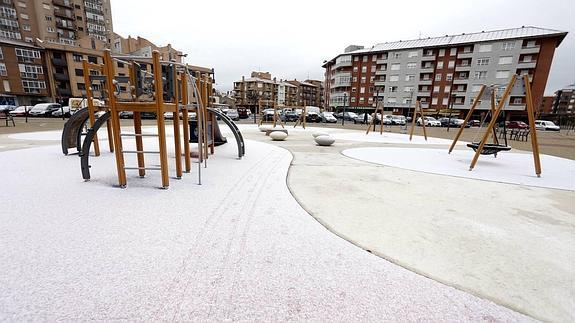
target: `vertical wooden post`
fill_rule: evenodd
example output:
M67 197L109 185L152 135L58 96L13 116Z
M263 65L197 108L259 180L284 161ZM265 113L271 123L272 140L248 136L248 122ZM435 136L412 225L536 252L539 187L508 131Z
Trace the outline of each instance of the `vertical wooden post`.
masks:
M203 134L203 123L202 108L203 104L201 94L202 90L201 83L201 76L199 72L195 73L196 88L197 90L195 94L197 103L196 110L197 129L198 151L198 161L200 165L204 161Z
M450 154L453 150L462 133L464 130L466 124L467 124L479 102L487 86L483 85L482 85L479 92L476 96L473 103L470 108L463 123L460 127L449 149L448 153Z
M412 124L411 126L409 139L411 142L413 135L416 123L417 113L417 105L414 105L414 107L412 117ZM423 119L422 120L423 122Z
M532 91L530 82L528 74L523 75L523 79L525 87L525 93L528 118L530 132L529 134L531 137L532 152L534 160L535 172L538 178L541 174L541 164L539 151L539 147L537 139L537 134L535 126L535 114L533 102Z
M422 120L422 124L424 136L424 137L427 142L427 135L425 121L423 111L421 106L420 101L416 101L416 106L420 112Z
M306 127L307 121L306 122L307 114L307 105L306 107L305 102L304 100L303 112L302 110L303 114L303 129L307 128Z
M180 94L178 84L178 72L176 66L172 65L171 67L173 70L173 75L174 91L172 99L172 103L174 103L173 121L174 137L175 153L176 175L177 179L181 179L182 175L182 159L180 131L180 118L179 113L180 107L179 103L180 99ZM167 68L170 68L168 65Z
M208 113L207 108L212 105L211 104L212 92L213 94L212 82L211 78L209 74L206 74L205 78L206 82L207 99L206 106L206 112L209 117L210 120L212 125L211 130L211 135L212 141L210 145L210 153L213 154L215 153L215 128L217 125L217 119L214 114L210 113Z
M490 104L490 108L492 116L493 116L496 110L496 93L495 89L494 89L491 94L491 98L490 99L491 103ZM497 134L495 128L495 126L492 130L492 135L494 143L497 144L499 143L497 138ZM497 153L493 156L497 157ZM465 125L464 123L463 127Z
M93 94L91 86L90 73L90 69L89 69L87 60L83 58L83 71L86 91L86 95L89 118L90 126L91 127L95 124L95 116L96 110L94 106L93 99ZM99 143L98 138L96 133L93 138L94 152L96 157L100 155Z
M189 104L188 91L189 91L187 75L187 71L181 74L182 104L185 107L182 111L183 126L184 140L184 154L185 172L189 173L191 170L190 142L189 125L189 117L188 108ZM185 68L187 69L187 65Z
M160 158L160 164L162 183L162 188L169 188L168 163L166 141L164 113L163 85L162 76L162 70L160 60L160 53L155 49L152 54L153 62L153 69L155 90L157 123Z
M115 154L119 186L123 188L126 187L127 182L125 170L125 165L124 161L120 130L119 113L116 104L116 98L114 92L115 91L113 83L114 75L114 63L109 49L104 50L104 74L106 77L106 86L108 93L108 103L110 112L110 116L113 129L112 133L115 150Z
M137 156L138 168L138 172L140 177L144 177L146 172L144 168L145 168L145 163L143 149L143 139L140 135L142 134L141 123L141 113L137 111L133 111L133 115L134 131L136 135L135 139L136 145L136 151L138 151ZM136 63L132 61L132 63L129 67L129 71L130 83L136 86L136 80L135 69L134 64ZM131 101L135 101L134 97Z
M509 82L505 91L491 120L480 142L470 166L470 172L474 168L483 149L488 137L490 134L497 121L497 119L505 104L516 81L516 75L513 75Z
M380 125L380 135L384 134L383 133L384 126L383 122L384 116L384 103L382 102L378 102L380 112L381 116ZM376 122L376 119L374 119L373 122ZM376 117L377 115L377 109L376 111Z
M208 100L207 87L207 83L205 77L201 77L202 90L201 94L202 98L202 114L203 118L202 119L204 124L203 128L204 146L204 152L205 160L209 159L209 143L208 130L209 132L208 122L209 118L207 112ZM204 165L207 167L207 164Z

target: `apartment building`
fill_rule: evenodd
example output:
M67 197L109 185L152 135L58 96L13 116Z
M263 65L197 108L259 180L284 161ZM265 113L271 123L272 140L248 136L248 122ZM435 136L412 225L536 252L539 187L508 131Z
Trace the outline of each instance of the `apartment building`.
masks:
M47 70L46 57L44 50L30 43L10 40L1 40L0 45L0 105L33 105L40 102L44 102L48 101L51 95L49 87L50 82L48 78L50 74Z
M169 44L165 46L158 46L143 37L138 36L135 38L129 36L125 38L116 33L112 33L112 44L111 50L115 53L129 53L138 56L151 57L153 51L158 50L162 58L162 59L171 61L182 62L183 53L175 49Z
M568 115L575 116L575 85L556 91L553 97L553 102L551 112L558 115Z
M111 33L113 29L110 0L0 0L0 38L33 43L38 39L44 42L57 44L76 45L78 38L89 37L111 44Z
M397 114L405 114L417 99L423 107L430 112L439 112L452 106L463 115L471 104L482 84L504 86L513 74L529 75L532 85L534 102L541 102L555 50L568 33L555 30L532 27L521 27L512 29L500 30L422 39L381 43L369 48L358 46L351 46L343 53L324 63L325 73L325 98L329 107L335 109L345 107L349 109L372 110L378 101L383 102L387 110ZM525 97L515 92L510 98L506 110L523 111L525 107ZM478 113L489 108L489 102L481 102Z
M314 100L313 103L309 104L310 105L325 108L325 98L324 94L325 90L324 86L324 82L319 80L312 80L308 79L304 81L306 82L316 86L317 90L316 91L316 95Z
M234 98L237 106L257 111L258 102L261 102L264 107L272 106L274 102L279 105L289 107L300 107L304 105L314 105L321 106L323 82L316 80L299 81L295 80L288 81L273 79L270 73L266 72L252 72L250 78L242 77L241 81L234 82Z

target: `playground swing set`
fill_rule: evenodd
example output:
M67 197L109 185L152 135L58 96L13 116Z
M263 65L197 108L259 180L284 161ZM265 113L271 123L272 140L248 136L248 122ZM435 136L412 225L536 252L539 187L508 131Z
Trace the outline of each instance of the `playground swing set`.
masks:
M480 141L474 140L466 146L476 151L470 165L469 170L472 171L476 165L480 155L494 155L495 158L499 152L506 151L510 151L511 147L507 145L505 122L503 122L505 143L501 144L498 140L495 128L500 115L504 113L504 109L507 102L511 96L524 96L526 105L534 166L537 177L541 175L541 166L539 148L535 123L535 111L533 103L530 80L528 75L524 75L520 77L513 75L506 86L504 91L498 103L496 97L497 87L482 85L452 143L448 153L452 152L464 129L478 105L483 101L490 101L490 111L486 113L481 123L480 130L490 113L491 119L485 131L482 135ZM487 142L490 136L492 137L493 143Z
M208 106L211 90L212 80L207 73L194 72L189 65L170 61L161 61L159 51L153 51L152 57L130 56L113 56L108 49L104 53L103 64L95 64L84 61L83 65L86 90L87 107L74 114L65 125L62 136L62 147L64 154L68 154L68 149L74 147L78 150L81 161L82 176L86 180L90 179L89 157L92 144L94 145L94 156L100 156L100 149L97 132L105 124L107 125L109 149L115 156L119 187L125 188L127 184L126 170L137 170L140 177L144 177L147 170L156 170L161 172L161 188L169 188L169 170L164 113L169 112L173 114L174 148L176 178L180 180L183 172L189 173L191 169L190 128L191 114L195 113L197 130L198 183L201 184L201 163L206 167L209 154L215 154L215 138L219 131L216 117L220 118L230 127L238 144L238 159L245 155L245 147L241 133L235 124L224 114ZM142 113L155 113L157 134L142 132ZM120 112L128 112L133 114L133 133L122 133L120 121ZM144 137L157 137L159 150L144 150ZM146 166L145 157L149 154L159 154L159 167ZM123 138L131 137L135 139L135 150L123 149ZM137 158L137 166L125 166L125 154L135 154ZM116 75L115 66L119 63L128 66L129 75ZM98 99L93 95L96 91L100 92L103 105L93 104ZM183 124L183 139L180 121L180 112ZM148 73L147 66L152 67ZM182 154L184 161L182 166Z

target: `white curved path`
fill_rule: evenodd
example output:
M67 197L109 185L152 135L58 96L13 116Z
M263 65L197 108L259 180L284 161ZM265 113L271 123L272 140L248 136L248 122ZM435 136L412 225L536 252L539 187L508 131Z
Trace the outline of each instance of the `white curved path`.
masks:
M108 152L92 160L92 182L81 181L78 157L62 156L57 146L11 151L0 154L1 201L0 230L0 321L162 320L247 320L270 321L298 320L325 321L526 321L530 319L515 312L420 276L368 253L335 236L309 216L290 195L285 180L291 156L287 151L267 144L248 141L246 157L241 161L234 158L235 145L221 146L204 171L204 185L196 186L196 174L186 175L181 181L173 180L168 191L152 188L160 183L158 173L141 180L130 174L126 190L110 187L116 181L113 158Z

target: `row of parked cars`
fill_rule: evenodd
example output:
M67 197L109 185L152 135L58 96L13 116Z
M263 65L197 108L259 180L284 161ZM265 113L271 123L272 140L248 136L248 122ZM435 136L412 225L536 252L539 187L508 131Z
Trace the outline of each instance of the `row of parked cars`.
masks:
M71 113L69 106L62 106L56 103L42 103L32 106L18 106L6 105L0 106L0 111L8 114L14 117L28 116L49 117L62 117L63 114L69 117Z

